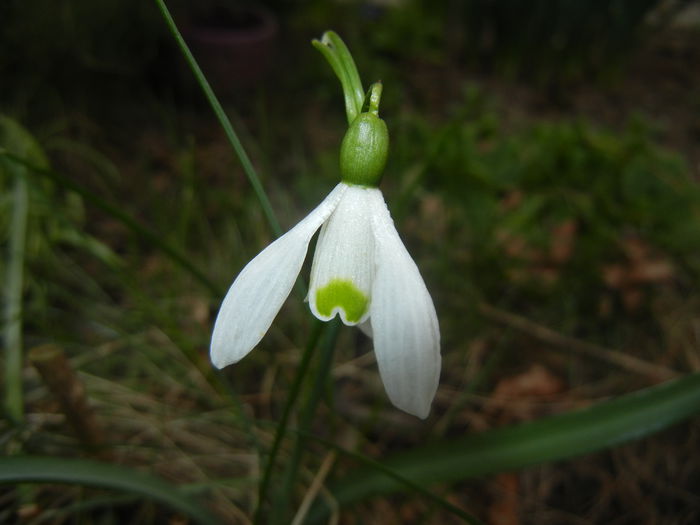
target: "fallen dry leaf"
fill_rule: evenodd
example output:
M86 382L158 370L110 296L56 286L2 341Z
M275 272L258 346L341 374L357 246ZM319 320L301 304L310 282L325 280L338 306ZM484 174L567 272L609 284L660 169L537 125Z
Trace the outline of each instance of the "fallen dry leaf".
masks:
M516 421L528 420L533 418L543 402L550 401L565 390L565 383L545 367L539 364L534 364L526 371L517 375L501 379L494 388L491 398L484 409L491 413L498 413L502 423Z

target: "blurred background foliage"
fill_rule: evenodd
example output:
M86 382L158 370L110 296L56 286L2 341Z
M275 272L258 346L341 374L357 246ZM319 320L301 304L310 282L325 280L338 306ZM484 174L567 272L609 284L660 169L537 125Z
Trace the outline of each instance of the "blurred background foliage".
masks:
M340 329L331 376L322 378L323 399L308 430L380 462L399 450L409 454L421 446L580 408L654 384L660 379L699 371L700 127L698 3L689 0L535 1L273 1L245 4L273 15L277 26L266 69L257 77L221 76L194 42L192 47L255 163L285 229L301 217L338 181L337 154L345 127L339 86L309 41L331 27L348 42L365 82L384 81L383 112L393 141L383 187L398 228L421 269L436 302L443 334L444 373L431 418L425 424L396 412L385 399L368 340L350 329ZM10 158L0 157L2 276L8 276L16 178L27 179L28 211L21 291L24 350L46 343L59 344L83 384L100 426L108 461L152 472L204 498L225 523L250 523L263 464L313 324L302 301L289 300L258 350L231 369L214 374L207 359L210 330L223 291L243 265L274 237L239 165L154 4L140 0L4 1L0 8L0 149L29 161L23 174ZM488 523L696 523L700 515L698 485L700 428L696 417L653 437L579 459L438 485L441 500L469 509ZM79 486L25 485L0 490L0 521L23 523L159 523L179 517L136 496ZM22 374L25 422L1 421L0 446L6 455L91 456L38 372L25 358ZM405 494L341 509L342 523L448 523L459 518L424 498ZM334 465L329 480L341 480L362 462L309 439L291 499L298 506L326 460ZM168 4L189 43L199 16L241 9L241 2L173 0ZM560 338L618 356L622 353L659 370L657 376L572 350ZM209 280L206 284L172 254L180 254ZM291 437L280 450L283 460L295 456ZM313 385L302 388L303 403L315 396ZM323 366L314 360L311 376Z

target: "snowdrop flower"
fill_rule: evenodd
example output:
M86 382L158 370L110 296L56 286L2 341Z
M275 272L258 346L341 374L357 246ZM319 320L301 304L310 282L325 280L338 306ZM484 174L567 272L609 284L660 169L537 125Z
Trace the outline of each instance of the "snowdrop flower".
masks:
M224 299L214 326L211 344L211 358L214 365L221 368L240 360L260 342L292 289L303 264L311 237L321 228L312 265L308 302L313 315L324 322L339 315L344 325L357 326L373 338L380 374L389 397L396 407L421 418L427 417L438 383L441 364L438 321L432 300L417 267L399 237L378 185L386 160L388 145L388 133L385 123L374 112L360 113L351 125L341 145L341 168L342 180L318 206L294 227L271 244L245 266L233 283Z

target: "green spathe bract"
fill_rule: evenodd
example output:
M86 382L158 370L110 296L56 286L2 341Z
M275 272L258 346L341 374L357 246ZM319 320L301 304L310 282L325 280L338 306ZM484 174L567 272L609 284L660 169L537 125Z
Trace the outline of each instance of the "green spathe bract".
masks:
M349 184L362 186L377 187L380 181L386 163L389 141L388 131L385 122L374 113L362 113L351 124L342 142L340 154L340 165L342 181Z
M359 290L350 280L340 279L333 279L325 286L317 290L316 297L316 307L321 315L330 317L332 315L334 308L340 308L344 311L346 320L351 323L355 323L360 320L367 310L368 306L368 297Z

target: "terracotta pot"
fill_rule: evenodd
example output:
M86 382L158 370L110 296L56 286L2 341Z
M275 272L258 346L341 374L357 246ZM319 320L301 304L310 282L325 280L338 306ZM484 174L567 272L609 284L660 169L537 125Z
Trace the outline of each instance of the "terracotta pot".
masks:
M222 7L214 8L207 12L193 17L184 31L185 37L205 74L217 93L225 94L240 89L255 87L263 80L271 65L278 31L278 23L274 14L267 10L257 6L241 7Z

